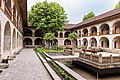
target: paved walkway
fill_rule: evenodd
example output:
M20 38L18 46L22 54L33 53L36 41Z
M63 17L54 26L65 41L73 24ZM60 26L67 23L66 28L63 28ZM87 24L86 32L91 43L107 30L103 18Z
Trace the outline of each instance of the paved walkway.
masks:
M4 72L0 73L0 80L52 80L49 74L45 68L42 63L39 59L36 54L33 50L34 49L23 49L21 53L17 55L15 59L11 61L9 61L9 68L8 68L2 71Z

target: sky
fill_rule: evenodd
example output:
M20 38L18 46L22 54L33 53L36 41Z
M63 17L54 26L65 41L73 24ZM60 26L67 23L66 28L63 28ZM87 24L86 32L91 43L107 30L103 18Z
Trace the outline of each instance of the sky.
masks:
M63 8L64 6L65 11L67 14L68 19L69 21L68 23L76 24L81 22L84 16L85 15L91 11L92 11L94 12L96 16L111 10L114 9L115 5L117 4L119 0L47 0L45 1L51 2L55 2L59 3ZM36 4L38 2L42 2L46 0L26 0L28 1L27 5L28 11L30 10L32 5Z

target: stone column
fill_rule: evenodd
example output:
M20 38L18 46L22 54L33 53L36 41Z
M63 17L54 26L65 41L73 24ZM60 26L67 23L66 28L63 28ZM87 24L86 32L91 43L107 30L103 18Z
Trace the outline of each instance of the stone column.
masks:
M99 63L102 63L102 54L99 54Z
M65 38L65 34L64 36L65 32L61 32L63 33L63 38Z
M4 12L4 8L5 4L4 0L1 0L1 7L3 10Z
M112 64L113 62L113 57L114 56L110 55L111 61Z
M58 38L60 38L60 32L58 32Z
M99 35L99 31L100 32L98 28L97 30L97 35Z
M110 31L109 34L112 34L112 27L110 27Z

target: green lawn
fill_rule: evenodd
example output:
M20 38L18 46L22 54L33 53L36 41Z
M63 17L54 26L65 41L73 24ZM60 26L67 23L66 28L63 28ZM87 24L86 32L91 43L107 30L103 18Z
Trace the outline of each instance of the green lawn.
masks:
M64 50L55 50L42 48L38 48L36 49L40 52L64 52Z

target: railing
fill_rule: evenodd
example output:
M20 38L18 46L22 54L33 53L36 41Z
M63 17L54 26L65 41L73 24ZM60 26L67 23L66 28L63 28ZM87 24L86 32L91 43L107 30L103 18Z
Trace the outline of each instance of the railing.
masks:
M93 54L81 53L79 53L79 57L89 60L93 62L101 63L105 64L103 63L115 63L120 62L120 56L111 56L113 55L107 56L102 56L102 54L97 55Z
M87 37L89 35L87 34L82 34L82 37Z
M120 30L118 31L113 30L112 33L113 34L120 34Z
M90 36L96 36L97 34L95 31L94 33L90 33Z
M99 36L100 35L104 35L109 34L109 30L104 31L100 32Z
M10 10L6 5L4 8L5 10L6 15L7 14L9 19L11 19L12 15L11 11Z

